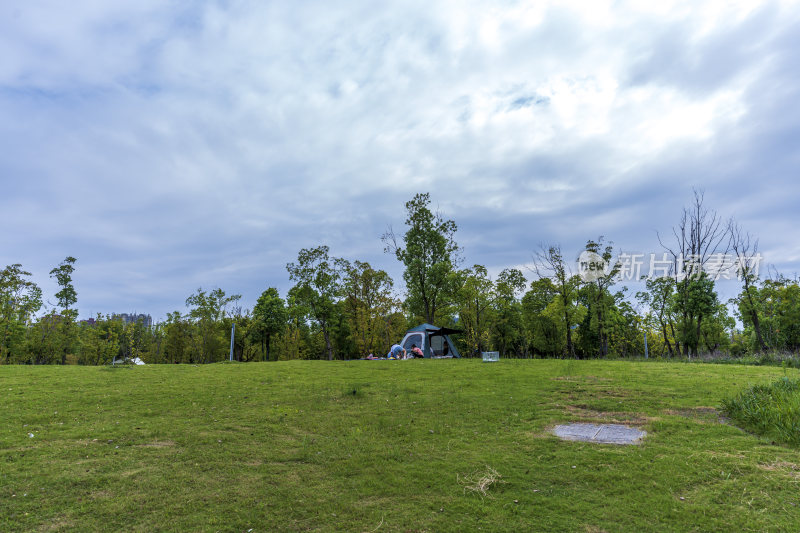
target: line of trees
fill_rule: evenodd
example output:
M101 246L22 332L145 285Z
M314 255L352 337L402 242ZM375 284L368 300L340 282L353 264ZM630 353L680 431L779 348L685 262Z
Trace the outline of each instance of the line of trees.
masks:
M763 280L748 259L757 253L759 243L732 220L726 222L705 206L702 193L697 193L668 237L657 236L669 260L665 275L644 280L644 289L629 297L626 286L616 287L621 264L613 261L614 247L602 237L588 240L584 248L606 266L588 279L575 273L558 244L543 244L534 253L530 269L506 268L493 279L484 265L463 266L462 250L456 242L457 223L432 210L429 194L418 194L406 204L405 231L398 236L390 226L382 238L386 251L404 265L405 298L398 298L391 276L365 262L335 257L325 245L304 249L285 267L293 285L283 299L276 288L266 288L251 311L239 306L240 295L228 295L222 289L198 290L186 299L186 312L175 311L153 326L100 315L90 321L78 321L77 292L72 282L76 259L69 256L49 273L59 286L56 305L42 314L42 292L19 263L0 270L0 364L108 364L114 360L139 358L148 363L209 363L227 359L234 323L233 354L237 361L301 359L346 359L383 354L411 326L426 322L463 330L455 339L463 355L475 355L488 350L500 351L504 357L559 357L592 358L638 356L644 353L645 331L652 356L693 358L705 353L745 354L772 351L800 351L800 283L775 273ZM722 253L739 259L741 292L726 303L720 301L708 265Z

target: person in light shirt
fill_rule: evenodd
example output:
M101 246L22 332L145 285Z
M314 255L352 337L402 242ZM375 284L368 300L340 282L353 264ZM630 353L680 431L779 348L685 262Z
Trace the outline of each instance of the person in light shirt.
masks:
M405 350L402 346L398 344L394 344L390 349L389 353L387 357L389 359L401 359L405 358L406 354Z

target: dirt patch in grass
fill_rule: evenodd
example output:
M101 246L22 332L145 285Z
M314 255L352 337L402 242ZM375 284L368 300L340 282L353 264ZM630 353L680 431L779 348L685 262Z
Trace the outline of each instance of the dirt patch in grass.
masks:
M74 523L70 520L63 518L58 519L39 526L38 531L43 532L65 531L74 528Z
M589 400L600 401L615 401L619 402L623 400L635 400L640 397L640 393L623 389L598 388L598 389L575 388L570 390L555 391L556 394L560 394L567 401L576 401L580 400L585 401Z
M640 396L638 392L615 388L616 389L602 389L598 390L597 395L600 398L616 398L614 399L625 398L637 397Z
M578 421L585 422L618 423L628 425L640 426L650 422L659 420L659 417L651 417L638 413L607 411L602 411L593 409L585 405L565 405L564 408L570 414L571 418L577 419Z
M551 380L556 381L581 382L587 381L590 382L599 382L604 381L606 382L611 381L611 378L607 378L590 375L585 376L561 376L550 378Z
M302 484L305 476L311 476L313 472L317 470L310 468L310 465L305 464L302 474L289 462L273 462L266 463L270 470L270 476L264 482L274 486Z
M702 423L706 423L710 422L717 423L726 423L730 420L722 414L719 410L713 407L709 407L701 406L701 407L678 409L669 409L662 411L668 415L678 416L691 419L696 420Z
M136 475L149 470L148 468L137 468L120 472L119 475L121 477L128 477Z
M371 495L367 498L362 498L356 502L353 503L353 508L359 510L384 509L392 508L390 507L397 504L397 500L390 497L382 497L374 495Z
M616 423L631 426L640 426L661 419L656 416L649 416L638 413L630 413L622 411L599 411L583 404L577 405L565 405L564 410L568 412L572 418L577 419L581 422L599 422L603 424Z
M672 410L672 409L664 411L668 414L693 418L710 415L719 415L719 411L715 408L711 407L697 407L693 408L682 409Z
M716 457L732 459L746 459L746 456L742 454L735 454L717 451L713 450L710 450L705 452L708 456L717 458Z
M95 438L93 439L80 439L76 441L75 440L76 444L81 444L79 445L87 446L95 444L107 444L108 439L104 440L103 440Z
M154 448L161 448L175 446L176 442L169 440L164 440L162 441L156 441L149 443L142 444L138 445L139 447Z
M783 473L795 479L800 479L800 466L791 462L781 461L777 461L767 464L762 463L758 465L760 469L773 472L778 472Z

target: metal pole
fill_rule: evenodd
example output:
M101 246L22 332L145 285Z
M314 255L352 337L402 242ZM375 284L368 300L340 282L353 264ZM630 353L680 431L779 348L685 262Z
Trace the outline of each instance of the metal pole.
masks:
M232 326L230 352L229 361L233 361L234 340L235 334L235 321Z
M645 359L648 359L648 353L647 336L647 332L645 329L644 334L644 341L645 355Z

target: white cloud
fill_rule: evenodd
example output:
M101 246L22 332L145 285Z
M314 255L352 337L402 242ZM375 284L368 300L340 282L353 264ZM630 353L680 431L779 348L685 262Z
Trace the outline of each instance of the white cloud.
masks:
M614 199L639 194L642 202L658 202L643 189L662 190L666 169L677 174L669 202L684 202L689 184L710 185L727 178L748 189L743 176L709 172L725 151L739 152L744 170L758 159L747 127L769 123L772 112L756 101L764 84L787 101L797 94L797 81L780 67L789 58L784 43L800 13L795 3L635 2L394 3L368 6L322 3L289 4L238 1L194 3L33 2L0 9L0 142L9 148L0 158L5 194L0 203L4 227L28 218L26 230L0 238L0 261L45 264L58 262L40 252L52 240L100 265L86 283L109 284L123 263L135 265L129 285L144 289L157 276L168 308L179 307L194 285L240 284L247 304L268 284L287 286L283 267L301 247L324 243L387 266L377 238L387 223L402 224L402 204L416 192L429 191L449 216L466 221L480 212L501 224L515 216L533 226L531 241L548 240L549 218L577 211L587 213L588 230L576 223L563 235L579 244L626 215ZM92 309L116 305L115 296L89 289ZM509 265L526 261L529 242L521 242L508 257ZM481 241L469 263L498 257ZM628 230L631 240L652 235ZM162 270L164 262L175 265L175 273Z

